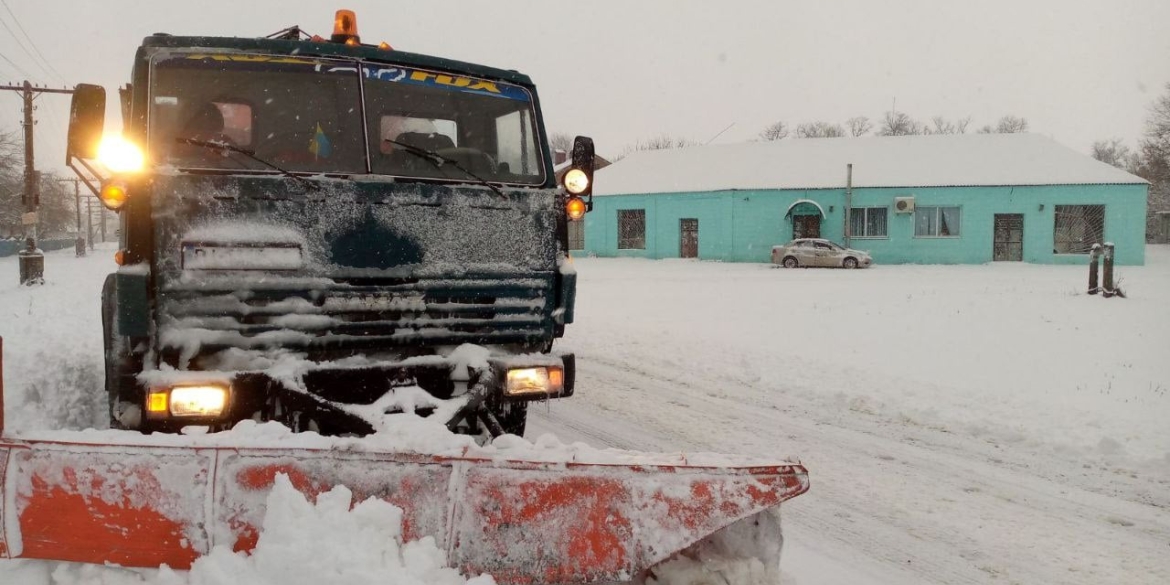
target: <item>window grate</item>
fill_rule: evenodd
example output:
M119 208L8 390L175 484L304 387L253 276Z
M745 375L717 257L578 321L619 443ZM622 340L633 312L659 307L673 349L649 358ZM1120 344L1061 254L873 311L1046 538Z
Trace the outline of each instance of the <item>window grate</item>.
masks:
M635 210L618 210L618 249L645 249L645 209Z
M1054 254L1086 254L1090 252L1093 244L1103 243L1104 237L1105 205L1056 205L1054 216Z

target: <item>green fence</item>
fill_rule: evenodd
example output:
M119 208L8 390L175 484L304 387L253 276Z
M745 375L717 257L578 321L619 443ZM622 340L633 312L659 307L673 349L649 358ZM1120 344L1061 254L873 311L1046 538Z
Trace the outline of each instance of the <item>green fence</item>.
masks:
M66 249L74 248L76 240L72 238L53 238L38 241L38 248L45 252ZM0 257L5 257L15 255L26 247L23 239L21 240L0 240Z

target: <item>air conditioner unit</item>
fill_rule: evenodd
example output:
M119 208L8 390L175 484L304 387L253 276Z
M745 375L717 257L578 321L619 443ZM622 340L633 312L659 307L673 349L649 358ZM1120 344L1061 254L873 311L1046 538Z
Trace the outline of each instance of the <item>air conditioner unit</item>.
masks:
M915 206L915 197L894 197L894 208L897 213L913 213Z

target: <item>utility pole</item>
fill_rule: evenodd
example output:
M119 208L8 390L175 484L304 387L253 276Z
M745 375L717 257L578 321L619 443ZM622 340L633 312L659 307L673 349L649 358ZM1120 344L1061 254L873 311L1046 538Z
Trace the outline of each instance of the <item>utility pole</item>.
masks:
M0 90L21 92L23 104L23 132L25 144L25 161L24 188L22 198L25 208L25 212L35 214L39 205L39 186L35 167L34 150L34 128L35 122L33 114L34 109L33 102L41 93L71 94L75 92L71 89L59 89L40 87L36 87L26 80L20 85L0 85ZM32 215L29 220L35 222L31 224L31 236L36 239L36 216Z
M25 212L22 218L22 224L26 226L26 237L32 239L29 253L20 258L29 265L23 266L31 276L33 263L38 264L43 275L43 256L36 251L37 227L38 220L37 213L40 195L39 175L35 169L34 148L34 109L33 102L41 93L73 94L74 89L55 89L35 86L26 80L20 85L0 85L0 90L21 92L23 104L23 130L25 145L25 162L24 185L22 196Z
M87 222L88 226L87 231L87 240L89 243L89 249L94 251L93 229L92 199L88 198L86 199L87 207Z
M81 245L77 249L77 256L85 256L86 238L83 237L81 231L82 227L81 216L82 212L81 207L80 179L76 178L63 178L58 180L63 183L72 183L74 188L76 219L76 235L77 239L81 240Z

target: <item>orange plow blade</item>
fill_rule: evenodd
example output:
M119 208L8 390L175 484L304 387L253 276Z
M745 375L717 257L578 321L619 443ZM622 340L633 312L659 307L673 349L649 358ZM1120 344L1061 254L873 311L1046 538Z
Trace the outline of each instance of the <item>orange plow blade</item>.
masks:
M468 574L490 573L502 584L580 582L629 579L728 525L768 509L809 489L806 469L789 463L732 467L545 462L325 449L107 445L35 441L0 440L0 558L48 559L140 567L166 565L183 570L218 544L245 552L255 547L264 516L266 498L278 474L286 474L295 488L310 497L344 484L358 501L372 496L402 508L405 540L431 536L447 552L450 564Z

